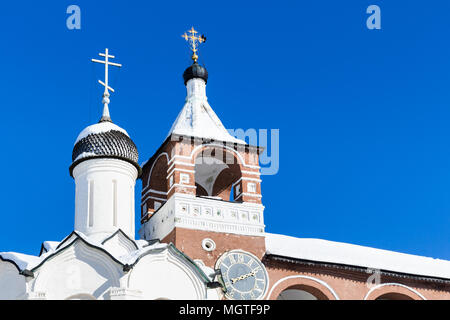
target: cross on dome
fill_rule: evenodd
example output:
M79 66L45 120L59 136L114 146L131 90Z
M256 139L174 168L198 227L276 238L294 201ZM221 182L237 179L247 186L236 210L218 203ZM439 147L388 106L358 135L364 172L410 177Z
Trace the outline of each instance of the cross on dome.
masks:
M195 35L198 33L193 27L187 32L191 33L189 35L185 32L182 36L185 40L189 42L191 49L192 53L193 51L192 57L193 61L197 63L198 57L197 53L198 49L198 45L206 41L206 37L203 35L198 35L200 36Z
M92 62L104 64L105 66L105 78L104 82L100 80L97 81L106 88L105 89L102 102L104 105L103 113L100 122L108 121L111 122L108 105L110 102L109 98L110 96L109 91L114 92L113 88L109 86L108 82L109 76L109 66L123 67L122 65L117 63L110 62L109 59L113 59L116 57L109 54L108 48L106 48L104 53L99 53L99 57L100 56L105 58L104 62L103 60L91 59Z

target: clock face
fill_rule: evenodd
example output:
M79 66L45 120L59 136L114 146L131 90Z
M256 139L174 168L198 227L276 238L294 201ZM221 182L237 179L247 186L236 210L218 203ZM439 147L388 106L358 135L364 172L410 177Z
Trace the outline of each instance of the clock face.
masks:
M267 272L264 266L258 258L251 254L241 250L234 250L225 253L220 257L216 264L216 268L221 270L222 277L226 290L225 294L229 299L238 300L253 300L262 299L266 293L268 280Z

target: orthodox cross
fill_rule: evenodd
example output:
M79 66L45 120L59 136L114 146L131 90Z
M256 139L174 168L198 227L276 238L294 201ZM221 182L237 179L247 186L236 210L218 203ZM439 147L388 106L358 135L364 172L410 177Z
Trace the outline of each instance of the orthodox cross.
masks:
M206 37L203 35L198 35L200 36L195 35L198 33L193 27L188 31L189 35L185 32L182 36L184 39L190 43L191 51L193 52L192 57L193 61L196 63L198 59L198 55L196 54L198 50L198 45L206 41Z
M116 57L114 56L109 54L108 48L106 48L104 53L99 53L99 56L103 57L106 59L104 61L95 59L91 59L92 62L98 63L105 64L105 81L98 80L99 83L105 87L105 91L104 91L102 103L104 104L104 108L102 117L100 121L100 122L107 121L111 121L111 117L110 119L108 104L110 103L109 96L110 96L109 91L114 92L114 89L108 85L109 74L108 73L110 64L112 66L122 67L122 65L117 63L110 62L109 59L113 59Z

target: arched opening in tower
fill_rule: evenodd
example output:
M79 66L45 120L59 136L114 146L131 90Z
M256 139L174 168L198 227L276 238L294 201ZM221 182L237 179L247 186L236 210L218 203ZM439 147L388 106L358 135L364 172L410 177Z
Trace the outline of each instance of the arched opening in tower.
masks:
M195 162L195 175L196 195L206 197L228 201L234 201L237 196L236 192L232 192L234 186L240 179L242 175L238 160L232 152L216 147L214 148L207 148L197 155Z

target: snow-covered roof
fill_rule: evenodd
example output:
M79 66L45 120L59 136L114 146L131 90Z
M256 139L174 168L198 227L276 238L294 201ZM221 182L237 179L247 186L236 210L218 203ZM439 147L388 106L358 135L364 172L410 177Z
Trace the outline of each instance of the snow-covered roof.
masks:
M30 269L30 266L36 265L41 261L40 257L12 252L1 252L0 255L0 260L11 262L16 265L19 270L22 271L26 269Z
M227 130L209 104L206 96L204 80L196 79L191 79L187 85L188 89L188 96L185 104L172 126L168 134L168 136L173 134L185 136L189 136L204 139L209 139L226 142L242 144L246 144L246 142L232 136Z
M296 259L354 266L408 274L439 278L450 279L450 261L408 254L373 248L350 244L318 239L304 238L298 238L282 235L266 233L266 253Z
M242 140L238 139L230 135L208 103L190 102L188 101L184 106L171 128L168 135L174 134L214 140L242 144L247 144Z
M0 252L0 256L1 260L12 262L17 266L20 271L28 270L30 271L38 267L47 259L51 256L65 249L70 246L76 241L80 239L92 247L99 249L110 255L114 260L123 265L131 265L135 263L139 257L150 252L150 251L167 248L168 244L156 242L154 243L150 243L142 240L136 241L129 238L130 243L132 242L136 250L131 250L125 254L121 255L117 255L116 252L122 252L118 250L112 250L108 246L108 242L117 234L125 235L120 229L116 233L101 241L96 241L80 232L76 231L73 232L61 242L49 241L44 242L43 245L44 250L41 249L41 253L40 257L12 252Z
M96 134L103 133L111 131L117 131L121 132L127 136L129 137L128 133L123 129L115 124L111 122L101 122L89 126L84 129L79 135L76 140L74 144L75 145L82 139L87 136L91 134Z
M40 255L43 253L47 252L51 250L56 250L56 249L60 242L54 241L45 241L42 243Z
M157 240L153 241L139 240L135 240L128 237L122 230L118 229L116 232L100 240L95 240L78 231L74 231L61 242L47 241L42 244L40 257L12 252L0 252L0 261L6 261L15 265L20 273L27 276L31 276L49 259L75 244L75 242L80 241L91 247L101 251L106 254L115 262L123 266L124 270L132 268L143 257L149 254L157 254L164 250L167 250L176 256L190 264L201 279L202 279L207 286L212 280L197 264L179 250L172 244L161 243Z
M111 158L124 160L134 165L140 176L141 169L138 164L139 154L136 146L125 130L110 122L101 122L88 127L82 131L78 137L72 152L72 163L69 169L71 175L73 176L73 169L80 163L86 160L97 158Z

